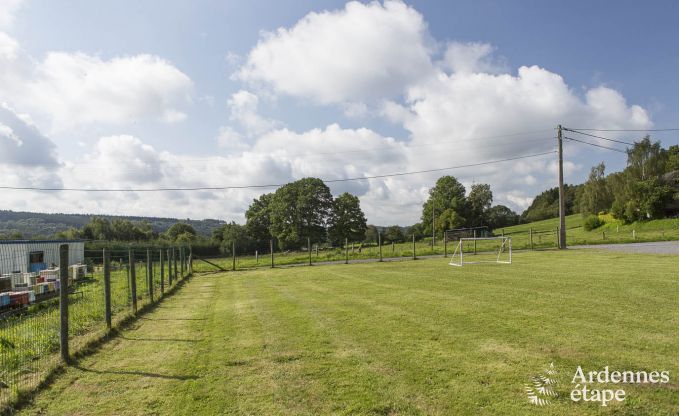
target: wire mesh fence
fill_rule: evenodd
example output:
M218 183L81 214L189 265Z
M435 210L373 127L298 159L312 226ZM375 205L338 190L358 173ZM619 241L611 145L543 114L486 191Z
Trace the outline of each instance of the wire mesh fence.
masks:
M190 249L186 247L153 247L124 250L86 250L83 246L75 257L69 249L67 302L68 318L67 323L68 345L71 355L83 350L91 343L101 339L113 328L146 306L158 301L192 271ZM63 362L60 355L62 326L60 307L62 272L58 260L43 270L29 271L34 263L36 251L42 251L45 257L54 256L60 245L45 243L36 250L32 247L15 248L0 251L0 413L7 411L25 394L37 388L45 377ZM80 260L76 265L70 262Z

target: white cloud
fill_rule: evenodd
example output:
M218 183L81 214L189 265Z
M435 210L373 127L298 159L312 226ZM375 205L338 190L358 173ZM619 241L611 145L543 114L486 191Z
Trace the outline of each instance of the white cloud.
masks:
M342 10L308 14L292 28L279 28L276 32L264 34L262 39L248 54L246 62L236 74L236 78L250 82L260 82L272 86L276 91L294 96L303 97L325 104L387 97L400 94L408 84L419 79L432 68L426 23L418 12L401 2L387 0L382 4L375 2L364 4L352 0Z
M467 43L454 42L450 42L445 52L443 61L444 67L455 72L477 72L494 73L501 72L505 66L492 60L492 55L496 48L491 45L486 43L471 42Z
M5 104L0 104L0 164L11 165L36 166L53 168L58 165L57 159L55 153L55 145L51 140L39 132L36 126L30 123L27 117L17 114L12 108Z
M254 136L263 134L275 128L279 123L275 121L264 118L258 113L259 103L259 99L257 95L245 90L241 90L232 94L228 101L228 105L230 112L230 120L234 121L244 128L248 136Z
M0 75L0 83L16 105L29 110L50 120L53 130L63 131L74 127L99 123L116 124L131 124L143 118L153 118L170 123L182 121L187 117L181 109L190 103L193 86L191 79L167 61L153 55L139 55L127 57L118 57L108 60L82 53L50 52L43 61L35 64L26 56L16 57L18 46L0 36L0 59L11 57L17 61L8 65L7 73Z
M4 32L0 32L0 62L8 63L14 61L17 57L19 49L19 45L17 41Z
M23 0L0 0L0 28L7 28L11 27L14 21L16 12L19 8L23 2Z
M163 178L159 155L153 147L142 142L139 138L128 135L120 135L116 136L109 136L100 138L92 154L86 156L86 163L79 165L73 172L88 177L92 171L98 171L96 182L123 187L131 187L139 184L156 183ZM78 170L83 169L84 173Z

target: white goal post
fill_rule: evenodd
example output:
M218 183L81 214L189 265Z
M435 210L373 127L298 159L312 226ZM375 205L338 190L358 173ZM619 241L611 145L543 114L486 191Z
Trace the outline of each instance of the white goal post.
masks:
M511 237L502 237L464 238L460 238L451 258L450 265L455 266L462 266L466 264L495 263L504 264L512 264L512 248ZM480 244L482 246L480 251L477 246Z

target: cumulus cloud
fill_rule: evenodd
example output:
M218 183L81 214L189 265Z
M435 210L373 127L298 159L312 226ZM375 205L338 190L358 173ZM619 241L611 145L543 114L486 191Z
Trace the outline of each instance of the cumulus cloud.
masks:
M271 130L280 123L266 118L260 115L258 111L259 105L259 97L251 92L245 90L241 90L232 94L228 101L228 106L230 113L230 120L237 122L246 132L248 136L254 136L263 134Z
M0 164L31 166L54 167L58 165L57 159L55 153L56 149L54 143L40 132L35 125L31 123L27 116L23 116L17 113L10 107L6 104L0 104Z
M478 72L493 73L500 72L506 68L502 63L493 60L492 55L496 48L487 43L471 42L466 43L456 42L450 42L448 45L444 55L443 62L444 67L454 72Z
M431 70L430 50L426 24L419 12L399 1L386 0L383 5L376 1L367 4L351 1L341 10L308 14L291 28L280 28L275 32L267 33L249 53L245 63L235 75L237 79L254 83L265 83L281 93L307 98L320 103L332 103L382 98L400 94L405 86L421 78L423 74Z
M0 0L0 28L6 28L11 27L14 21L16 12L19 8L23 2L23 0Z
M108 60L82 53L50 52L42 62L37 65L35 77L26 82L27 96L21 102L38 112L48 114L58 130L91 123L130 123L144 117L154 117L161 120L172 122L184 120L184 115L179 109L189 103L192 86L191 79L167 61L156 56L144 54L126 57L118 57Z

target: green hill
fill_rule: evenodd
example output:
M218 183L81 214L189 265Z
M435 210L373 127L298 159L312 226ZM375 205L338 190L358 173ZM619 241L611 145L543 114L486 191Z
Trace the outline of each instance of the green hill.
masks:
M568 245L589 244L602 244L653 241L679 240L679 218L661 219L625 224L621 221L615 219L610 215L601 215L600 219L605 221L604 225L591 231L586 231L583 227L584 217L580 214L574 214L566 217L567 240ZM558 217L494 230L494 234L499 235L511 236L514 248L530 248L530 240L531 228L533 235L533 246L543 248L556 246L556 232L559 222Z
M18 232L24 238L52 238L57 232L65 231L72 227L81 228L95 215L85 214L75 214L20 212L16 211L0 210L0 236L8 237ZM213 219L197 220L154 217L97 215L96 216L109 219L124 219L136 222L145 221L149 222L155 232L162 233L174 224L180 221L189 223L201 235L210 236L213 229L223 225L224 221Z

